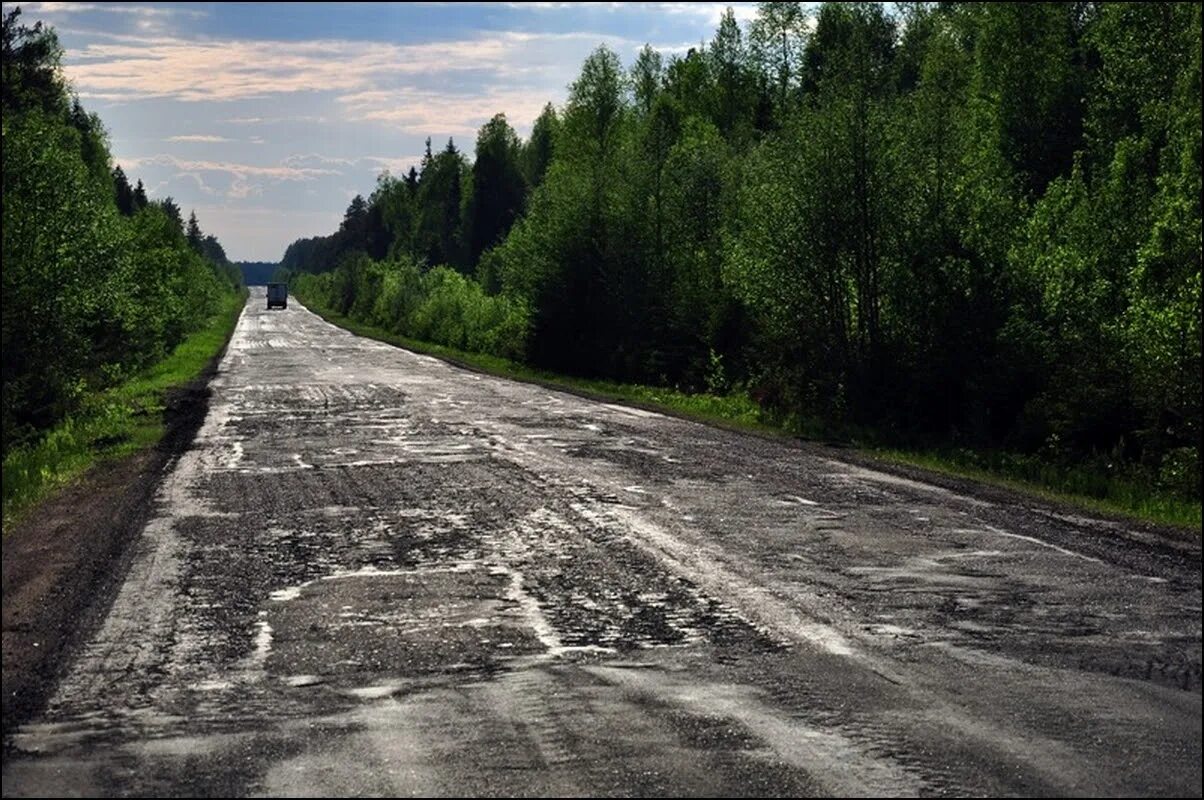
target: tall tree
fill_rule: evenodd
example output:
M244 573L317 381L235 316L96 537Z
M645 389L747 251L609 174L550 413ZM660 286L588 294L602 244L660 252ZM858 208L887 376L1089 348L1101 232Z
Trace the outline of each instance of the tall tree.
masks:
M449 265L462 270L467 269L461 221L462 181L466 166L463 156L456 147L453 140L449 138L447 146L436 155L427 154L420 178L417 201L419 210L416 228L416 247L428 266Z
M521 152L518 138L503 114L497 114L481 128L478 135L465 223L468 231L469 263L475 265L484 251L502 241L521 211L526 193L526 186L520 163Z
M665 198L667 190L665 168L671 150L679 137L682 121L682 114L675 100L667 93L658 96L648 114L640 121L639 140L639 155L645 166L642 172L644 194L650 207L646 216L651 228L649 237L650 255L647 271L654 282L665 277L666 256L665 247L666 209ZM649 286L650 291L657 292L656 288Z
M625 75L619 58L613 50L602 45L584 61L579 77L571 84L565 123L571 132L572 141L591 150L595 163L599 163L613 152L616 131L626 110L624 102L625 88Z
M212 262L218 265L226 265L230 263L226 253L219 241L214 235L205 235L201 243L201 251L204 256Z
M123 170L120 166L116 166L112 174L114 187L115 199L119 212L125 216L132 216L136 211L134 193Z
M182 234L184 231L184 223L181 210L172 197L168 196L158 203L160 208L166 216L174 225L176 229Z
M190 249L182 233L179 209L172 200L132 213L147 202L142 184L132 191L122 170L113 166L103 123L73 96L60 73L61 48L53 31L38 24L30 28L19 23L19 9L4 12L2 44L3 202L3 264L2 421L2 451L7 458L15 447L36 442L50 426L76 411L90 395L167 354L188 333L208 321L223 293L235 288L232 278Z
M143 180L139 179L133 191L132 195L133 205L135 212L146 207L149 201L142 181Z
M69 94L61 72L62 49L55 32L39 21L30 27L20 22L21 8L17 6L4 11L0 39L0 95L5 114L36 108L51 114L62 114L67 111Z
M631 70L631 80L637 109L642 115L650 112L657 96L661 91L664 69L663 60L659 52L652 49L647 43L640 51Z
M186 238L190 247L199 254L203 252L204 235L200 228L195 211L191 211L186 228Z
M713 119L714 113L715 90L710 61L704 50L697 48L690 48L684 56L672 58L666 71L665 84L665 93L674 99L684 116L697 115Z
M751 125L751 112L754 99L748 50L732 8L728 6L721 18L719 27L707 53L711 63L711 70L716 82L715 120L721 131L730 135L742 122Z
M792 89L797 88L804 53L807 34L807 15L800 2L760 2L750 29L750 35L754 51L765 73L776 87L778 108L784 111L788 106Z
M392 177L387 171L378 177L377 186L372 196L371 205L378 210L384 231L384 237L387 242L386 251L389 256L394 258L404 256L412 260L415 259L414 231L416 210L417 172L412 166L408 175L399 180Z
M1087 79L1078 23L1080 10L1076 3L1009 4L1001 3L972 8L977 20L975 80L974 88L981 111L979 125L994 136L999 150L1019 175L1029 196L1038 196L1057 175L1069 173L1075 151L1082 147L1082 111Z
M340 226L339 233L343 240L343 249L365 250L367 237L369 213L369 204L360 193L353 197L345 211L343 220Z
M529 187L533 189L541 184L554 155L556 138L560 122L553 104L548 103L534 122L531 135L522 148L522 164L525 178Z

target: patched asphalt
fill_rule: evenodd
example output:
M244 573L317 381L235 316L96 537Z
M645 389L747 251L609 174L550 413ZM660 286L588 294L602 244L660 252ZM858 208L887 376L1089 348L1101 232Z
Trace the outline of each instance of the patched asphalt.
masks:
M1116 523L1080 518L1030 503L1003 502L839 460L834 451L767 440L470 372L336 329L298 305L268 312L261 288L252 295L220 367L203 427L162 486L105 621L77 655L44 712L10 736L3 795L247 796L397 795L1199 795L1201 791L1201 580L1199 543L1166 545Z

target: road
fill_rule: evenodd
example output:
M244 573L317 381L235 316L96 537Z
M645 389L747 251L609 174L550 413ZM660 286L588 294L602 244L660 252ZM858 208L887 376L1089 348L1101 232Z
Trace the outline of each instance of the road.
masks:
M753 437L465 371L334 328L296 303L268 312L261 288L251 298L222 362L205 425L166 478L112 605L40 717L16 731L3 774L4 795L1199 795L1201 790L1201 580L1199 543L1172 547L1117 525L932 485L839 460L835 450Z

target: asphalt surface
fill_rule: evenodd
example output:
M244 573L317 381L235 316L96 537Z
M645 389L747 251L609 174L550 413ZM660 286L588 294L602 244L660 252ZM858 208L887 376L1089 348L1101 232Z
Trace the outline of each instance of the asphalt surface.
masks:
M1077 518L1028 504L1003 503L839 461L828 450L766 440L465 371L331 327L296 303L268 312L261 288L253 294L220 366L204 425L163 486L106 618L76 658L43 714L14 732L3 774L4 795L1199 795L1201 791L1201 580L1199 543L1167 546L1115 524Z

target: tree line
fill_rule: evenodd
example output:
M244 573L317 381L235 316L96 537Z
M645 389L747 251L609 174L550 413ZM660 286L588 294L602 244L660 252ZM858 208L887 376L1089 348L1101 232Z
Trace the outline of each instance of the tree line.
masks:
M871 428L889 438L1011 451L1135 476L1191 497L1200 497L1201 349L1201 10L1189 3L825 3L811 17L798 2L762 3L746 28L727 10L711 42L668 58L647 46L628 68L605 46L588 56L562 108L546 107L523 142L500 113L481 128L471 163L452 141L400 178L384 173L369 198L355 197L336 233L293 242L281 262L302 293L325 306L401 333L516 358L573 374L721 392L745 391L788 423Z
M278 262L262 262L240 261L235 263L241 272L244 283L248 286L257 285L264 285L271 282L276 271L280 266Z
M223 296L240 288L242 281L216 238L203 232L194 212L186 222L173 198L150 199L140 179L133 187L119 165L114 168L102 120L85 110L64 79L61 68L62 49L53 30L41 24L24 25L19 7L4 11L0 91L3 113L2 257L3 261L2 389L3 454L38 437L44 431L73 412L92 393L113 384L169 353L185 336L209 320Z

